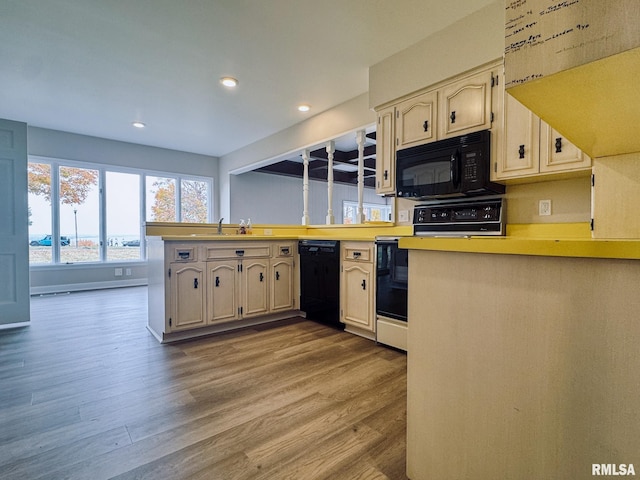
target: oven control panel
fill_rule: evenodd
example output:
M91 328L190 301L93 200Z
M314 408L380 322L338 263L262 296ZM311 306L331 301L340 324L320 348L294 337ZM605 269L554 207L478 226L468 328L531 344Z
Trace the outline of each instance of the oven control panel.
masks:
M452 202L423 204L415 206L413 221L415 235L448 236L495 235L504 235L505 224L504 219L504 198L494 198L493 199L475 200L471 201L467 200Z

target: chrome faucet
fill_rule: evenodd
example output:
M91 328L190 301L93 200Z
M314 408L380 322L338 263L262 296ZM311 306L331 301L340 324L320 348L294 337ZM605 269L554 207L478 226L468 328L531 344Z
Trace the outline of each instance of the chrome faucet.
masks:
M218 223L217 233L218 235L222 235L222 223L224 219L222 218L221 217Z

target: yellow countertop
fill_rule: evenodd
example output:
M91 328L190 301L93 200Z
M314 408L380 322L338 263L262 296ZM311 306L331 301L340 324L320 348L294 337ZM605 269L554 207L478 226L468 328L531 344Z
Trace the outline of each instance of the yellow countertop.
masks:
M407 249L455 252L520 255L592 258L627 259L640 259L640 239L625 240L611 239L594 239L583 236L585 230L582 224L568 224L564 225L547 226L539 229L521 226L514 226L505 237L472 236L463 238L423 237L408 237L400 239L399 247Z

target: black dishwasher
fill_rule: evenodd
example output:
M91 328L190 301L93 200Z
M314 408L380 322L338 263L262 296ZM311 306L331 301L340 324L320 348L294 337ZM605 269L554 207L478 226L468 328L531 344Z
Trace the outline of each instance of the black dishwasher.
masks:
M324 323L343 330L344 325L339 322L339 280L340 250L339 241L331 240L300 240L298 246L300 258L300 309L306 313L306 318Z

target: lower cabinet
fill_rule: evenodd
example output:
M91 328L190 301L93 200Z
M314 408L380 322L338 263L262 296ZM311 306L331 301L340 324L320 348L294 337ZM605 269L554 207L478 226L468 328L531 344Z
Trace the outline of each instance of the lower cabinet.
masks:
M270 295L270 306L271 312L277 312L290 310L294 310L294 263L293 258L277 258L271 260L270 273L270 280L271 284Z
M266 241L260 240L239 242L227 241L176 242L166 241L159 237L148 238L149 306L148 329L162 342L225 330L252 324L254 317L260 322L284 318L296 309L298 278L295 268L296 249L292 240Z
M341 248L340 306L340 319L345 325L345 330L371 338L375 336L375 315L374 306L375 292L374 245L370 242L343 242Z
M231 262L227 260L207 262L208 282L208 286L207 290L208 294L207 302L208 308L208 323L212 324L234 320L239 318L239 299L237 293L237 271L238 265L237 261Z
M170 309L169 326L171 330L180 330L204 326L207 322L206 309L206 299L205 264L201 262L194 263L171 263L169 271L170 295Z
M268 295L269 291L268 258L261 258L257 259L207 261L208 283L208 296L207 301L208 319L207 323L212 324L230 321L269 313Z

